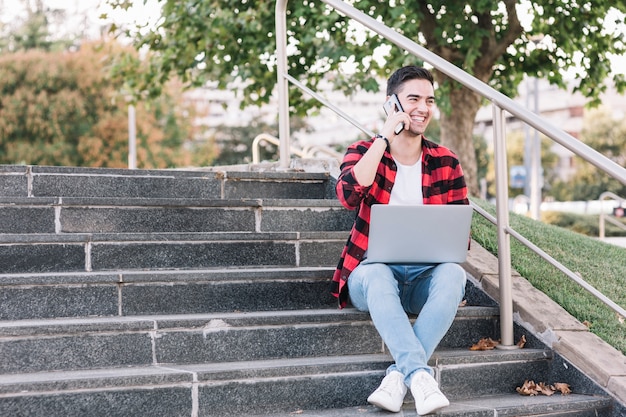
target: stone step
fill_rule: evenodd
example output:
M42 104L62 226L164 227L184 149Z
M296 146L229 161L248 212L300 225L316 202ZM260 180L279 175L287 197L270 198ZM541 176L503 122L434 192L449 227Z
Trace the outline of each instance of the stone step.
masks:
M0 264L5 274L127 270L200 269L222 267L312 267L335 266L347 237L347 232L216 232L212 233L171 233L51 234L0 234Z
M445 417L492 417L496 416L535 417L622 417L612 412L611 397L580 394L526 397L516 394L503 394L462 400L451 400L450 406L437 411L435 415ZM289 414L305 417L352 417L357 416L378 417L401 416L417 416L413 403L409 402L404 405L399 413L393 414L370 405L364 405L342 408L304 410L298 409ZM285 412L264 414L265 417L285 417ZM238 414L242 417L252 417L256 414Z
M267 311L337 308L337 301L330 293L330 284L335 267L262 267L258 268L220 268L189 270L123 270L103 272L0 274L0 321L101 316L128 316ZM487 297L468 279L465 292L465 302L472 306L496 306L495 302Z
M383 344L367 314L348 308L341 310L332 309L235 313L62 319L5 321L0 323L0 373L16 373L90 369L127 366L140 366L194 363L210 363L287 358L332 356L345 353L362 354L383 353ZM440 344L440 348L467 348L483 337L496 337L496 308L462 307L459 311L450 331Z
M225 199L250 198L334 198L333 181L328 173L284 172L234 172L203 170L161 170L89 168L3 165L0 169L0 194L4 196L19 197L95 197L176 198Z
M112 369L8 375L0 375L0 415L54 416L75 415L77 409L84 415L102 416L142 415L147 407L153 415L218 416L276 415L345 416L364 413L378 415L382 412L366 404L366 398L379 382L390 362L389 356L384 354L366 355L340 355L315 358L297 358L204 364L132 367ZM500 415L541 415L558 407L569 411L598 410L601 416L611 403L605 396L591 396L582 391L568 396L524 397L516 394L512 384L498 385L499 381L506 378L510 366L516 366L523 371L520 377L535 376L538 368L549 365L550 352L542 349L522 349L518 351L497 350L480 353L454 350L439 350L433 362L442 378L447 381L458 380L458 385L464 386L465 397L456 396L453 383L442 382L442 389L453 402L444 412L448 416L477 416L480 411ZM461 373L459 378L453 377L462 368L484 368L480 375L491 375L481 383L492 386L490 395L476 398L485 388L466 384ZM414 414L409 393L404 407L409 416ZM544 365L523 367L535 363Z
M236 312L337 308L336 299L330 295L330 281L335 268L329 267L289 267L285 268L223 268L188 270L126 270L103 272L53 273L45 274L0 274L0 320L13 320L99 316L122 316L184 314L198 314L212 312Z
M63 233L165 233L206 232L272 232L295 231L350 231L355 213L345 209L336 200L310 199L248 199L226 200L125 198L112 200L108 198L4 198L0 199L0 234Z

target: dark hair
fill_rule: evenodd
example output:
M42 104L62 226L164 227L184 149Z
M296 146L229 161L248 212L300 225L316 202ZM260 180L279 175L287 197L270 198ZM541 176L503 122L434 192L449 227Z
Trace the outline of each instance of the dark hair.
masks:
M407 81L415 79L424 79L429 81L434 87L434 81L432 73L428 70L422 67L414 66L412 65L403 67L394 72L389 78L387 82L387 90L386 94L389 96L399 91L401 85Z

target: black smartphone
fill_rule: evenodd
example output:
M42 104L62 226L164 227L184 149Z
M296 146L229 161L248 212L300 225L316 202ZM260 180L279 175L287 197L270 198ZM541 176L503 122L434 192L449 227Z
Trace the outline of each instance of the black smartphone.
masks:
M388 115L392 114L396 112L404 112L403 108L396 94L392 94L389 98L383 105L386 114ZM397 135L404 130L404 123L400 123L394 128L394 133Z

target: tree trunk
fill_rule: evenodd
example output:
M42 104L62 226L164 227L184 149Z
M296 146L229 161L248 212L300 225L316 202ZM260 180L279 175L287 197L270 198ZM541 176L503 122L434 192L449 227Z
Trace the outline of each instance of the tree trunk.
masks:
M473 144L473 130L475 118L481 103L481 99L479 95L464 87L459 87L458 83L453 83L454 87L450 94L451 109L448 115L445 111L441 111L441 141L443 145L449 148L457 154L461 163L468 188L469 194L473 196L479 196L479 190L477 174L477 164L474 145ZM450 81L447 76L440 74L437 81L441 84L445 80Z

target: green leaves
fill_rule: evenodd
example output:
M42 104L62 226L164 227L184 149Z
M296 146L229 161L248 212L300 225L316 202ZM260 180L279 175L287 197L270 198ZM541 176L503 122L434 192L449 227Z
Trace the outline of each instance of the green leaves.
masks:
M355 7L423 46L507 95L514 96L525 74L547 78L551 83L565 87L564 72L577 71L578 89L595 105L608 77L612 77L619 91L626 90L625 76L611 74L609 54L621 55L626 53L623 29L626 17L614 10L624 10L624 1L598 0L591 3L554 0L515 1L405 0L362 0L351 2ZM210 81L217 82L220 88L228 88L235 79L244 86L242 107L268 103L276 84L275 0L161 0L162 18L154 28L128 28L136 49L147 52L147 59L133 67L125 64L116 67L136 97L157 97L167 79L178 76L189 87L201 86ZM422 63L416 58L315 0L291 0L287 4L288 73L315 91L322 80L330 80L334 86L348 95L360 90L375 91L381 89L380 82L402 65ZM442 143L462 151L472 140L471 127L480 103L469 90L459 90L444 73L436 74L439 107L444 111L442 127ZM292 114L302 116L320 105L292 86L289 99ZM464 151L460 156L472 192L477 189L477 179L473 177L477 162ZM108 0L110 4L126 7L122 0ZM621 23L611 29L604 21ZM456 112L448 112L456 104Z
M532 1L530 24L524 31L519 24L518 7L515 1L431 1L427 4L417 0L396 0L392 6L387 1L364 0L354 2L354 6L415 40L425 39L425 46L483 80L508 93L514 93L523 73L548 76L552 82L562 85L562 71L578 65L581 72L580 91L593 100L600 92L597 86L611 73L606 54L622 54L626 52L621 31L607 33L601 29L606 18L624 24L623 14L611 13L613 3L607 0L594 2L593 7L584 3L553 1ZM192 86L202 85L207 81L216 81L225 86L236 77L247 84L247 91L257 93L252 97L244 97L244 105L257 105L267 102L267 93L273 90L275 80L266 76L267 71L273 71L276 44L274 14L276 2L267 0L202 0L188 1L162 0L162 18L157 27L140 33L138 28L131 29L137 49L150 48L149 69L132 84L152 96L160 91L154 84L161 84L175 74ZM295 1L288 1L288 34L290 74L307 82L313 89L323 77L333 74L346 82L336 82L350 92L360 88L372 89L371 77L386 77L391 69L406 61L405 52L393 47L385 57L390 65L382 66L370 58L377 47L389 44L367 30L354 31L348 20L318 1ZM303 113L301 106L306 106L299 92L294 92L292 102L295 112ZM342 63L354 61L356 73L344 75ZM109 0L109 5L124 9L129 7L130 1ZM533 35L549 36L550 43L534 45ZM614 81L623 89L623 76L617 76ZM137 77L130 68L125 68L126 77ZM579 62L573 57L582 52L586 58Z

